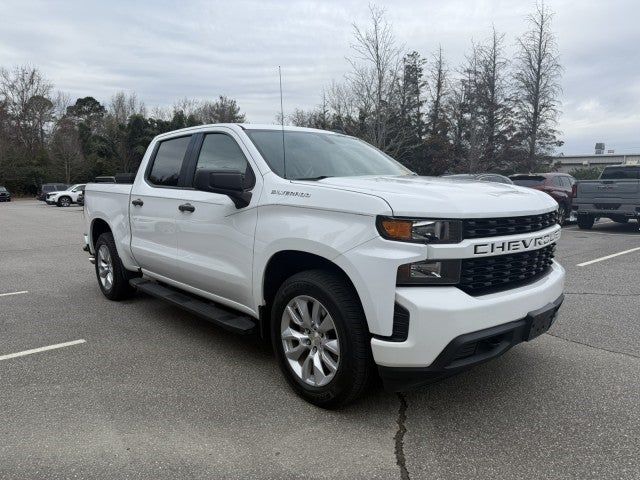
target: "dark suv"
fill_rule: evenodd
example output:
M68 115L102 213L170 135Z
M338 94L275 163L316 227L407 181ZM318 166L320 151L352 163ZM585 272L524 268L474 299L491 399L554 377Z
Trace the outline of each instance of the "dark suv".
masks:
M0 186L0 202L10 202L11 200L11 195L9 191L3 186Z
M47 193L58 191L65 191L68 187L68 185L60 183L44 183L41 187L36 196L37 200L44 201L46 200Z
M568 174L562 173L536 173L534 174L516 174L509 177L516 185L532 188L543 191L548 194L558 202L559 206L559 222L562 226L568 219L572 211L572 198L573 200L572 190L573 186L576 182L575 178Z

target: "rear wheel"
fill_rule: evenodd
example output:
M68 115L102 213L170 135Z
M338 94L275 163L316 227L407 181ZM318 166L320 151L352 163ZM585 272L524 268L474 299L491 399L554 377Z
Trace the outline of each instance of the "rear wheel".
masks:
M57 204L60 207L69 207L71 204L71 198L67 196L62 196L64 197L59 198Z
M593 226L595 221L595 217L592 215L578 215L577 223L579 228L582 229L591 229Z
M364 392L372 376L372 364L369 335L363 311L356 293L351 285L339 274L321 270L312 270L296 274L285 281L276 295L272 310L271 327L272 342L281 370L293 390L307 401L324 408L337 408L354 400Z
M136 291L129 283L129 280L138 275L125 269L118 255L114 240L111 233L103 233L99 237L95 245L96 256L95 261L95 267L96 275L101 291L108 299L116 301L128 298Z

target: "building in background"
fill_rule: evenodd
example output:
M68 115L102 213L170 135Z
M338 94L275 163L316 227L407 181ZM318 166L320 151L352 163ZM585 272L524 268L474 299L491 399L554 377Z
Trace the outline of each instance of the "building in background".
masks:
M559 172L568 173L575 169L588 168L597 168L601 169L607 166L625 164L640 164L640 153L625 153L615 154L615 150L605 150L605 143L595 143L595 154L569 155L562 155L551 157L550 165L552 169Z

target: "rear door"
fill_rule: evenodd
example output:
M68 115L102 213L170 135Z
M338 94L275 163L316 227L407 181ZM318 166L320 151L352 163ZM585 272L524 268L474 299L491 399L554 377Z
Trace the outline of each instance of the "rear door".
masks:
M144 271L173 279L176 267L177 245L176 219L184 192L182 171L190 151L193 135L186 135L157 142L144 175L138 175L134 183L129 200L129 208L131 231L131 251L136 261Z
M177 214L178 246L178 265L177 274L180 281L205 292L228 304L248 306L252 305L252 277L253 251L257 214L255 205L258 200L261 186L261 178L256 179L256 170L249 161L250 155L240 140L232 130L221 127L199 135L195 145L191 164L188 170L186 184L192 186L195 173L198 169L225 171L239 171L245 173L245 187L253 192L251 203L246 207L238 209L227 195L190 189L184 191L184 203L191 207Z

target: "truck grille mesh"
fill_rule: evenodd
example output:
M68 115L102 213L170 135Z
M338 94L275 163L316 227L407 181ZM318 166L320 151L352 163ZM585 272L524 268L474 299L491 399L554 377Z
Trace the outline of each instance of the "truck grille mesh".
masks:
M548 271L554 257L555 243L537 250L511 254L472 259L462 260L459 288L473 296L516 287L520 284L524 284L541 276Z
M554 225L557 221L557 212L553 211L544 214L515 217L496 218L474 219L467 219L463 220L463 238L466 239L518 234L523 233L539 231Z

